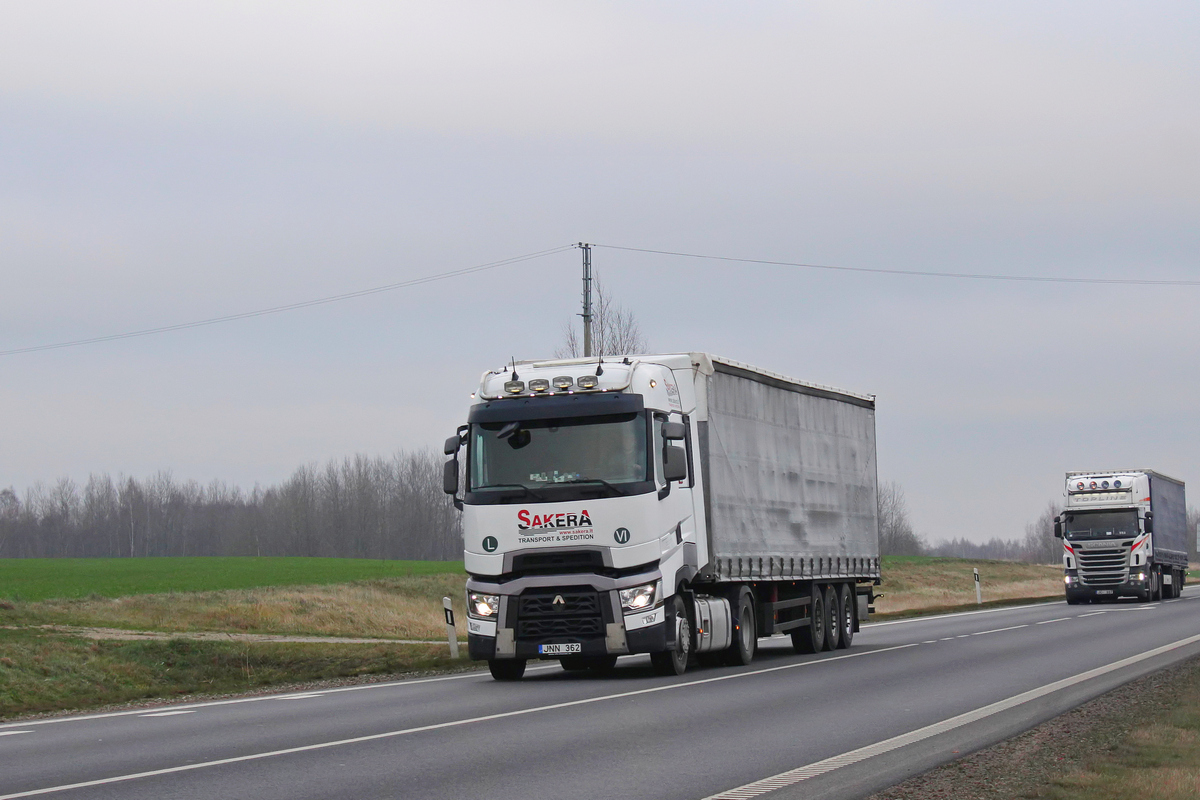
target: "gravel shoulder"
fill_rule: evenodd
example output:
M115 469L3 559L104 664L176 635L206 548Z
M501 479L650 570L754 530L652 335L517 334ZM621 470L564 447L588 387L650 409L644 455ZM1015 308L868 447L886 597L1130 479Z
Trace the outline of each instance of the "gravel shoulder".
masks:
M1122 686L1050 721L994 746L970 754L871 796L867 800L1011 800L1015 798L1054 798L1060 796L1054 780L1085 770L1098 756L1114 752L1125 742L1135 727L1149 719L1163 716L1175 706L1175 699L1200 670L1200 658L1194 658Z

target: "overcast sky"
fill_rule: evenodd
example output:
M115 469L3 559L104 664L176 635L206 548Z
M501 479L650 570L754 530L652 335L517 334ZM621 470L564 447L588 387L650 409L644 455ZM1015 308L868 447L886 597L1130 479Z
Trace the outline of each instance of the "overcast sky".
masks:
M584 240L613 245L867 268L1098 278L1200 279L1200 6L1194 3L652 3L33 2L0 5L0 351L216 317L412 279ZM876 394L880 478L902 484L917 531L930 539L1018 537L1049 501L1060 498L1065 470L1151 467L1200 486L1200 288L998 282L860 274L700 261L598 248L593 263L613 296L637 315L654 351L705 350L811 381ZM310 461L438 445L462 420L480 372L509 359L550 355L579 308L579 251L339 303L144 338L0 357L0 488L104 472L269 485Z

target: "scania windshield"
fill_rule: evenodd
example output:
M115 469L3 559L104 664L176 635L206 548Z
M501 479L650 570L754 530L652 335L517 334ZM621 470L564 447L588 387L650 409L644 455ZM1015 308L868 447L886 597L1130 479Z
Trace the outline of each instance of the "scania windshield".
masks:
M470 434L468 502L500 502L536 500L565 500L577 497L614 496L647 492L654 488L653 475L649 470L646 415L642 412L591 417L473 423Z
M1065 537L1072 540L1091 539L1124 538L1139 535L1137 513L1133 511L1095 511L1093 512L1068 512L1063 515Z

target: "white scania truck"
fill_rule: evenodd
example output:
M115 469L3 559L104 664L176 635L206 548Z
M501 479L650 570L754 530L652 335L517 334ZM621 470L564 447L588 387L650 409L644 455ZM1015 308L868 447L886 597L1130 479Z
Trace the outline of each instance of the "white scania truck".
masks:
M483 374L466 422L446 443L445 488L463 514L470 656L487 662L497 680L519 679L529 659L559 659L566 669L609 670L622 654L647 653L660 674L682 674L692 660L749 664L760 637L789 631L795 648L805 653L848 646L870 607L879 576L874 397L813 385L703 353L518 362Z
M1066 509L1054 522L1054 535L1063 539L1066 601L1071 604L1132 597L1147 601L1179 596L1187 574L1188 560L1186 506L1183 482L1149 470L1130 470L1113 472L1073 472L1066 475Z

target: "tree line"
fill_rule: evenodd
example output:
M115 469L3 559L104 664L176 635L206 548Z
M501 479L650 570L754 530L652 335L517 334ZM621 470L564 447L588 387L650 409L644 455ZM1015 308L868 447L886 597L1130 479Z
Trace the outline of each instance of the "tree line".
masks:
M245 490L216 480L204 486L194 481L176 481L166 470L144 479L95 473L82 485L64 477L51 485L36 483L19 496L12 488L0 490L0 557L259 556L305 556L435 560L456 560L462 557L461 519L442 489L442 457L428 450L398 452L389 458L361 455L300 467L282 484Z

